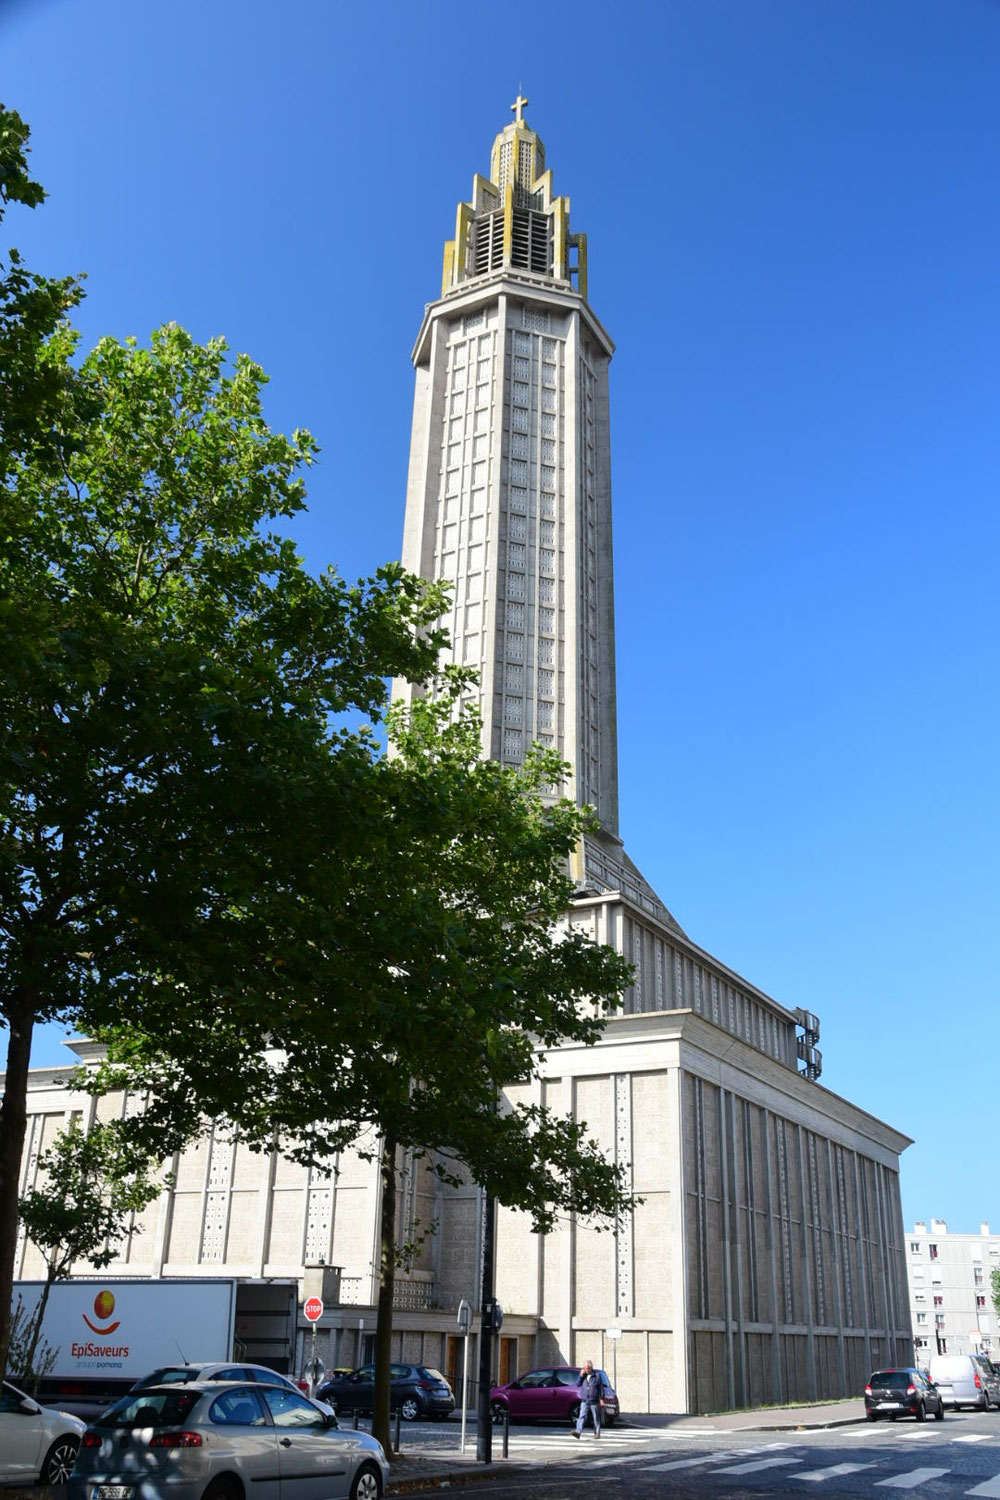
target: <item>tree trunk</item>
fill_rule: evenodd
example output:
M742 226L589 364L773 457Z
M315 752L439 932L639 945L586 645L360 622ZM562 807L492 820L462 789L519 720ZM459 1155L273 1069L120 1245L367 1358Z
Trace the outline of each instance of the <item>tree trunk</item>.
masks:
M50 1261L47 1266L47 1274L35 1312L30 1341L25 1360L24 1376L32 1382L29 1394L36 1395L40 1379L34 1372L34 1359L40 1336L42 1324L51 1288L58 1275L57 1270Z
M381 1190L379 1287L375 1339L375 1376L374 1381L372 1434L382 1445L388 1457L392 1454L390 1415L391 1346L396 1258L395 1247L396 1193L396 1142L387 1136L383 1141L380 1168Z
M17 1238L19 1184L27 1117L26 1102L31 1041L35 1014L34 996L23 990L14 994L6 1010L9 1028L7 1061L3 1096L0 1102L0 1374L5 1373L9 1343L13 1280Z

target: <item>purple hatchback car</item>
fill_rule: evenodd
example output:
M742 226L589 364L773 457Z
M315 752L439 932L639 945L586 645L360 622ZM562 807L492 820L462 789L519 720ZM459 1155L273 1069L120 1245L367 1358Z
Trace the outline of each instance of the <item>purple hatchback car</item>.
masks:
M579 1411L579 1390L580 1366L564 1366L542 1368L528 1371L507 1385L491 1388L491 1414L495 1424L502 1423L507 1413L511 1421L575 1421ZM619 1416L619 1401L604 1370L596 1370L601 1382L601 1412L602 1426L612 1426Z

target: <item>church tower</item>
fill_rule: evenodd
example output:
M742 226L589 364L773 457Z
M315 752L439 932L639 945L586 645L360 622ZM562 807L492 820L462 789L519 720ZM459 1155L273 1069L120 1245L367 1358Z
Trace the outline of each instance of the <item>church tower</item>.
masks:
M445 247L441 297L427 307L413 353L416 379L402 562L411 572L452 584L451 659L479 673L484 755L516 766L534 741L554 748L572 768L567 796L596 807L605 843L619 845L608 371L614 345L587 302L586 236L570 231L569 198L556 195L541 139L522 117L528 100L519 95L512 108L516 117L493 141L489 178L475 175L470 201L458 204L454 237ZM585 881L582 850L575 876Z

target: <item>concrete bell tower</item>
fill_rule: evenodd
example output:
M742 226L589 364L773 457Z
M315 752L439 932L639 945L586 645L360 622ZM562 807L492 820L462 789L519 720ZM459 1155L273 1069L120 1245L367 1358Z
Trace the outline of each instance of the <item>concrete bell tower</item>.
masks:
M489 178L474 176L470 201L458 204L455 237L445 245L441 298L428 305L412 355L416 376L403 548L403 564L416 574L452 583L451 659L479 672L484 755L516 766L532 742L554 747L573 769L567 795L595 807L604 835L617 845L618 793L608 371L614 345L587 302L586 237L569 231L569 198L556 196L542 141L522 117L528 100L519 95L512 108L515 117L493 141ZM576 876L584 879L582 850Z

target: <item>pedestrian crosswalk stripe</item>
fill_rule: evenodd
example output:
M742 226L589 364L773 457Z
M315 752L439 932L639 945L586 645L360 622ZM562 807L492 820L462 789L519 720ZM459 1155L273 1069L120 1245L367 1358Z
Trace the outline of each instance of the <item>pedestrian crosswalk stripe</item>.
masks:
M690 1458L668 1461L662 1463L650 1465L643 1465L643 1472L662 1472L695 1467L714 1463L727 1462L740 1457L744 1457L754 1450L744 1449L737 1449L702 1455Z
M966 1495L977 1495L987 1497L1000 1497L1000 1475L998 1475L966 1491Z
M776 1456L764 1459L752 1461L715 1471L724 1474L747 1474L775 1467L802 1463L801 1459L794 1456Z
M951 1439L955 1442L968 1443L976 1443L986 1441L990 1441L990 1434L980 1433L978 1434L964 1434Z
M892 1487L904 1489L909 1489L948 1473L949 1468L920 1467L887 1479L875 1482L877 1487Z
M798 1480L817 1481L824 1481L831 1478L839 1477L868 1468L874 1467L874 1463L855 1463L845 1462L821 1469L799 1473L794 1476Z

